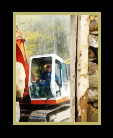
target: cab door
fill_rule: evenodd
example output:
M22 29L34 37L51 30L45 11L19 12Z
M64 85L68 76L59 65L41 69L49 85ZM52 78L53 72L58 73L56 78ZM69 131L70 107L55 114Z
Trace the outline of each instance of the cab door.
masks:
M66 63L63 62L62 65L62 97L64 97L68 96L68 76L67 67Z

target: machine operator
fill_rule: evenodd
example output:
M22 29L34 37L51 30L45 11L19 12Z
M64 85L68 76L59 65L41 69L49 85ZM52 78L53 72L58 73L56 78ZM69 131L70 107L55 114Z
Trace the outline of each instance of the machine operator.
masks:
M45 92L44 88L45 86L49 86L50 88L51 76L51 65L47 65L46 67L46 71L41 75L40 80L40 87L41 93L44 97L45 96ZM58 85L59 80L58 76L55 74L55 80Z

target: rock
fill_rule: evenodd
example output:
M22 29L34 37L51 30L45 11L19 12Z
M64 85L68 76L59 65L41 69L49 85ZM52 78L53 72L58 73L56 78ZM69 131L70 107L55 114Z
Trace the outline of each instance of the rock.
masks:
M19 122L20 118L20 109L19 102L16 102L16 122Z
M88 89L87 98L88 103L89 102L93 102L98 100L98 89Z
M98 108L98 100L92 103L92 104L94 108Z
M98 109L94 108L91 104L87 104L87 122L98 122Z
M98 70L95 70L94 74L90 75L89 76L89 88L97 88L98 86Z
M92 20L96 20L98 24L98 15L91 15L89 16L90 22Z
M89 23L90 27L89 30L90 32L97 31L98 31L98 16L93 17L95 16L90 16L90 25Z
M97 48L98 48L98 36L90 34L89 35L89 46L91 46Z
M94 52L90 49L88 51L88 57L91 58L95 58L95 56Z
M22 63L18 62L16 62L16 97L19 98L23 98L23 96L25 85L25 77L26 77L24 68Z
M96 63L90 62L88 64L88 75L90 75L94 74L97 69L98 71L98 65Z
M97 64L98 66L98 59L93 60L92 62Z
M98 65L96 63L90 62L88 63L88 67L96 67L98 70ZM93 60L94 60L94 59L93 58Z
M99 36L98 35L98 31L95 31L91 32L91 31L88 33L95 35Z
M91 58L98 58L98 48L97 48L90 46L88 50L88 57Z
M94 60L98 58L88 58L88 62L92 62Z

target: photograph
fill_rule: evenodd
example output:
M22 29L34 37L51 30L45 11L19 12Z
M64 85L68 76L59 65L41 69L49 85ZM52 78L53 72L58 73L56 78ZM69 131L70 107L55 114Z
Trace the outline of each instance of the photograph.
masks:
M77 12L79 13L73 12L13 12L13 69L15 70L13 73L13 122L14 125L83 125L101 125L101 60L99 60L101 57L101 12Z

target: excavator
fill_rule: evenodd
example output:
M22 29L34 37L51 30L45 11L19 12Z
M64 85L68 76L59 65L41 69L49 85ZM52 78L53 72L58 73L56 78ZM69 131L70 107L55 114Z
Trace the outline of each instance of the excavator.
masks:
M25 107L28 107L28 104L31 110L27 118L27 122L65 122L70 116L70 91L69 76L69 72L67 64L64 60L55 54L35 55L29 57L25 46L25 40L22 35L17 29L16 31L16 61L22 63L25 70L26 77L25 80L25 85L23 97L21 102L19 102L20 106L25 108L23 109L27 111L29 110L29 109ZM51 66L51 73L48 75L51 75L49 82L47 81L49 80L41 80L40 82L40 77L46 70L46 66ZM42 95L42 88L44 89L45 95ZM21 110L21 113L25 115L25 111ZM46 84L49 83L49 85L45 85L41 86L41 84ZM56 81L56 75L58 79Z

